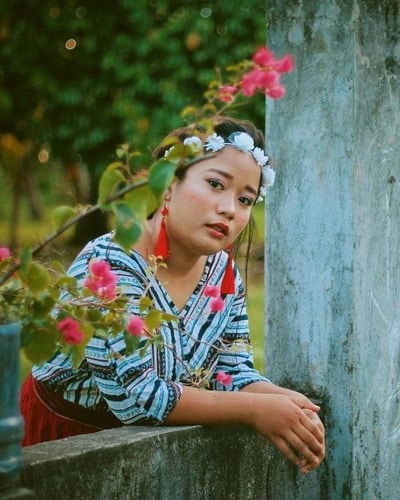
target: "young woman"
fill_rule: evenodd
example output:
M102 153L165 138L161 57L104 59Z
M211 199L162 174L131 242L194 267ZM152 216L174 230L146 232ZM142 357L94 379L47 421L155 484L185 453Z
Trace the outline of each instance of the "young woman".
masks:
M313 471L325 457L324 428L318 417L319 408L302 394L276 386L253 368L244 288L239 272L226 251L227 247L239 239L250 222L252 207L273 180L273 172L264 153L264 140L261 132L250 123L228 118L220 118L212 135L201 140L184 128L172 133L186 144L201 148L206 156L185 169L178 169L174 180L164 194L164 203L153 215L145 232L128 256L113 240L111 232L87 244L70 268L70 274L83 281L88 276L90 263L99 260L107 261L118 278L118 284L129 298L130 312L138 315L138 299L146 290L158 309L177 316L179 321L163 322L160 329L164 342L163 348L151 347L141 356L136 352L125 356L126 345L122 334L105 340L94 336L86 348L85 359L78 370L74 370L70 358L60 352L42 366L34 367L21 392L21 410L26 422L25 445L130 424L178 425L191 424L214 425L245 424L253 427L273 444L304 473ZM158 267L155 275L148 273L148 256L163 253L166 265ZM195 381L206 375L207 389L196 387ZM159 147L156 154L159 158L172 152Z

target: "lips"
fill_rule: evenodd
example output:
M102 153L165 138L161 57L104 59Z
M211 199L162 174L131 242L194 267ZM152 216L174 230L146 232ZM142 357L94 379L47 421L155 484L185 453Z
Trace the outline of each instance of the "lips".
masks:
M229 231L229 227L227 224L223 223L217 223L213 224L210 224L207 226L217 231L226 236L227 235Z

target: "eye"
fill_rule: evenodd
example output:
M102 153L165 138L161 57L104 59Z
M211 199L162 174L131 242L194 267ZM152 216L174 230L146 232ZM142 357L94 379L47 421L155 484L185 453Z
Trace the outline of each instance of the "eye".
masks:
M246 206L252 207L254 203L254 200L252 198L245 196L241 196L239 199L240 203Z
M215 189L218 190L223 190L224 186L222 182L220 180L216 179L208 179L208 183Z

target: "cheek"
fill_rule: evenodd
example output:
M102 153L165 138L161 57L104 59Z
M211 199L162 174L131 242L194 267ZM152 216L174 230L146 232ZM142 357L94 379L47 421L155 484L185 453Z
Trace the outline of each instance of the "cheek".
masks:
M236 222L237 234L238 235L244 230L248 223L250 219L251 213L249 212L248 212L241 214L237 214L236 218Z
M210 192L205 189L203 189L199 186L194 185L189 188L185 190L180 193L181 199L186 210L193 211L199 210L204 211L207 207L211 207L215 201L211 195L210 197Z

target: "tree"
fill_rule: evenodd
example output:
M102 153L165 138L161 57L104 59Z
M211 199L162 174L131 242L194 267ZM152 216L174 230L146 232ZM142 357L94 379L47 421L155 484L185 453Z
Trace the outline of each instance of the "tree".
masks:
M99 173L110 160L117 145L128 142L144 153L143 164L148 162L149 152L170 129L183 123L179 112L189 103L200 104L209 81L216 76L215 69L252 55L257 46L265 43L265 23L264 4L254 0L240 0L236 2L206 2L202 0L120 0L116 2L89 0L3 0L0 5L0 102L2 112L0 135L10 134L26 147L26 155L34 162L39 156L60 159L66 167L75 168L85 164L92 176L92 203L95 195ZM261 97L259 103L240 111L241 115L254 121L262 129L264 124L264 103ZM85 241L104 229L94 227L101 217L97 216L81 232ZM0 163L10 171L2 153ZM17 178L23 174L20 167L15 169Z

